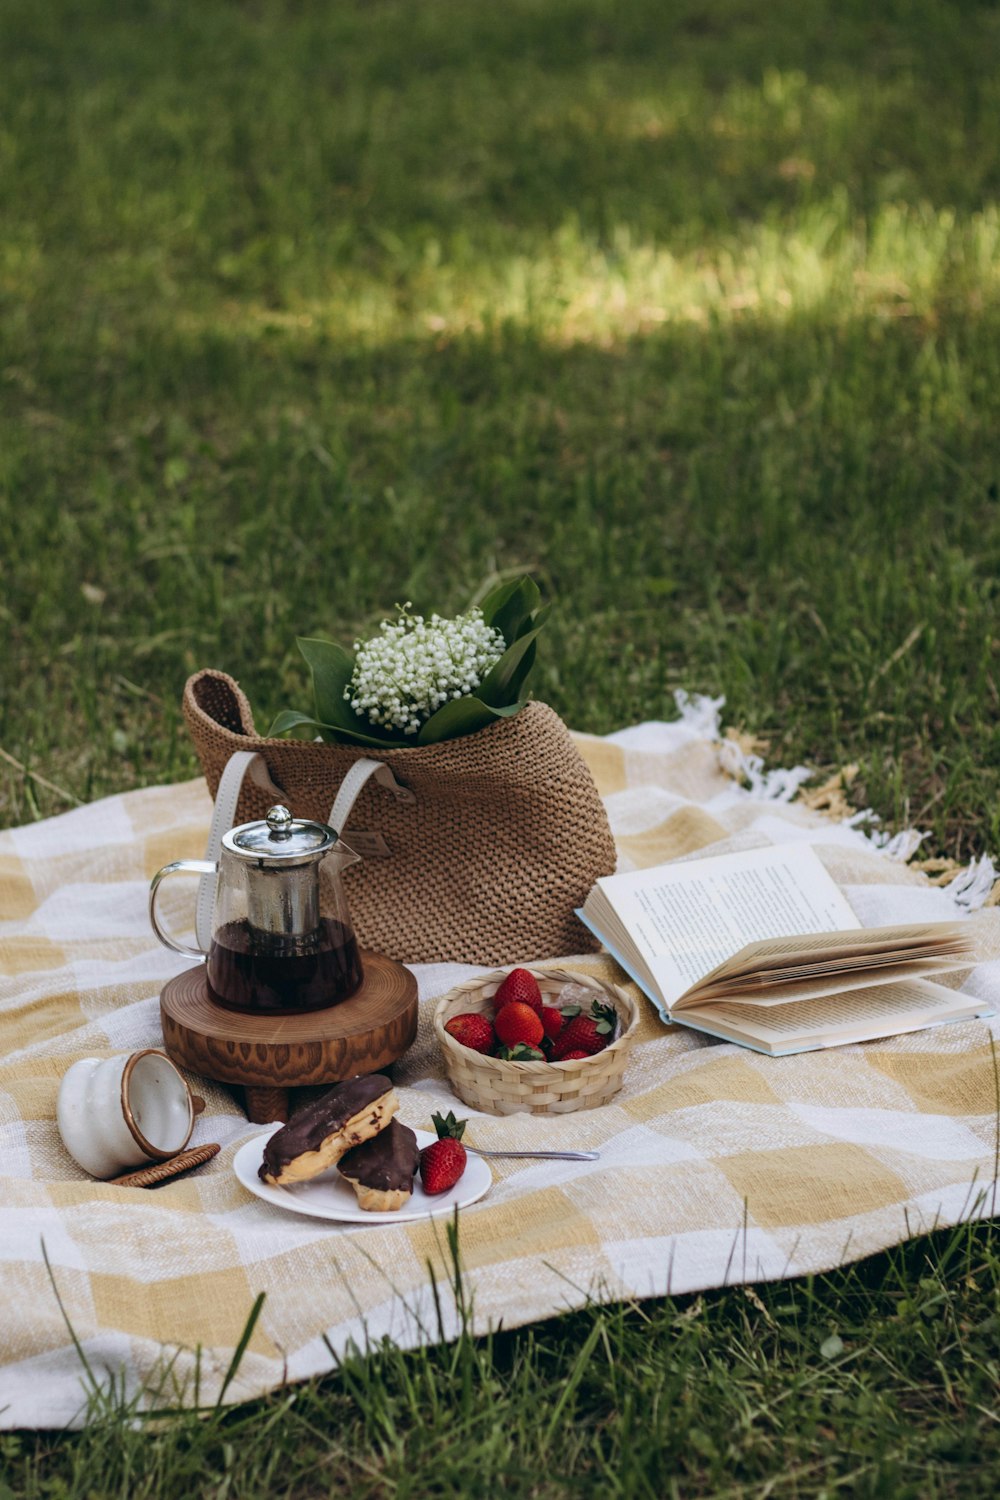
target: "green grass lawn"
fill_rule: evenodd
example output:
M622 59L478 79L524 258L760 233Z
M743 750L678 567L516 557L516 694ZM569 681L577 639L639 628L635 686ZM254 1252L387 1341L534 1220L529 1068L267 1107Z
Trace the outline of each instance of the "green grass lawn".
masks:
M577 727L597 732L671 712L674 687L727 694L728 718L770 738L772 760L859 765L857 804L931 831L930 850L960 859L1000 847L998 576L1000 547L1000 11L972 0L672 0L511 0L499 7L444 0L88 0L8 0L0 10L0 641L0 823L20 823L121 788L196 774L178 703L189 670L220 665L243 682L262 720L306 694L295 634L352 636L400 599L450 610L506 570L532 570L557 604L533 688ZM214 1421L170 1424L152 1436L111 1421L76 1439L4 1439L4 1496L432 1494L513 1494L993 1496L999 1471L1000 1236L986 1227L932 1239L814 1282L580 1314L537 1329L405 1358L390 1351L324 1382Z

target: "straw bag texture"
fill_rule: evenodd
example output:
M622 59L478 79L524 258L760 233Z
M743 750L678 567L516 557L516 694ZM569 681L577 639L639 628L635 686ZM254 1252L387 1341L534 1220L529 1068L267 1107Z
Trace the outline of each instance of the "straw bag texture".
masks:
M213 798L230 755L239 750L258 751L294 815L326 822L343 778L359 757L378 758L415 796L403 804L370 779L358 797L344 839L365 857L344 875L353 920L361 944L402 961L501 964L594 950L596 942L573 915L598 877L614 872L616 849L597 789L564 724L548 706L532 701L519 713L468 736L427 746L387 750L258 737L249 703L236 682L223 672L205 670L188 679L182 709ZM262 818L275 798L246 777L237 806L236 823Z

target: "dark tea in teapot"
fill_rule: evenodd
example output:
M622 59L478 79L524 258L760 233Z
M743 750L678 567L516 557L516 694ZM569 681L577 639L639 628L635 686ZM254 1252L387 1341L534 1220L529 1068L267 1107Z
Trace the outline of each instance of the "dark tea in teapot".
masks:
M216 1002L231 1010L276 1015L319 1010L345 1001L362 984L362 967L341 878L342 871L359 859L330 826L294 818L286 807L276 803L262 820L241 825L222 836L219 862L183 860L165 866L152 878L148 908L155 933L165 945L188 956L206 957L209 991ZM157 916L157 893L164 878L180 871L202 876L199 915L203 899L211 899L211 938L209 946L192 947L163 931Z
M323 918L315 932L307 938L283 939L257 931L246 920L226 923L213 936L207 962L207 975L212 998L220 1005L238 1011L272 1015L298 1013L328 1008L350 997L360 985L363 975L357 942L350 928L333 919Z

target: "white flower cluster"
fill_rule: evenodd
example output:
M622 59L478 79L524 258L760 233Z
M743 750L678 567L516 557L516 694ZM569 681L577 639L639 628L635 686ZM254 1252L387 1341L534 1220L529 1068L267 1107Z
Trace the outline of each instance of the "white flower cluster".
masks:
M377 725L401 730L407 735L417 734L422 724L449 699L459 699L474 692L507 648L502 632L487 625L478 606L450 620L435 614L429 620L409 614L410 602L399 607L398 621L382 621L379 634L368 642L355 642L356 668L343 694L355 712Z

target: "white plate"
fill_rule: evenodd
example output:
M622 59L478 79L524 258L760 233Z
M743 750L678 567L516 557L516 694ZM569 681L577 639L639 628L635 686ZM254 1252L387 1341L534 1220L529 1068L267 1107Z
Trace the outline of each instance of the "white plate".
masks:
M421 1219L470 1205L482 1197L492 1184L492 1174L486 1161L469 1153L464 1175L449 1192L433 1196L425 1194L417 1175L411 1198L400 1210L392 1212L369 1212L359 1207L354 1188L341 1177L336 1166L309 1182L288 1186L276 1186L262 1181L257 1174L262 1161L264 1144L280 1125L244 1143L235 1156L233 1166L237 1178L246 1189L264 1201L293 1212L329 1220L363 1224L393 1223ZM437 1138L430 1131L414 1130L418 1146L421 1150Z

